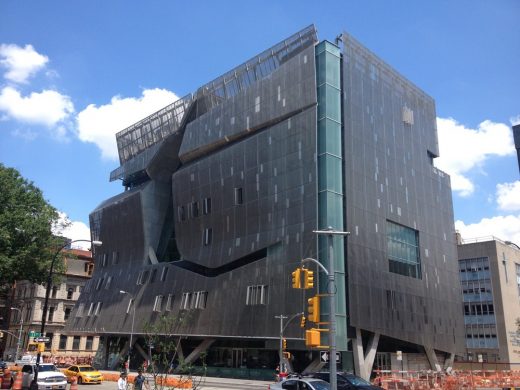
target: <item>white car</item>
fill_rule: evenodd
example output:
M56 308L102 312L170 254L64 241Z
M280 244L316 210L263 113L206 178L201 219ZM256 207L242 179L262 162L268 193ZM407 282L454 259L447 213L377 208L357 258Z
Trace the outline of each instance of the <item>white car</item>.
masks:
M274 384L268 385L268 390L330 390L330 384L320 379L314 378L299 378L289 377L289 378L281 382Z
M59 371L55 365L50 363L43 363L39 365L38 378L37 382L39 390L66 390L67 384L67 377L60 371ZM32 381L33 381L36 364L27 364L22 367L21 373L22 375L22 388L25 389L29 388Z

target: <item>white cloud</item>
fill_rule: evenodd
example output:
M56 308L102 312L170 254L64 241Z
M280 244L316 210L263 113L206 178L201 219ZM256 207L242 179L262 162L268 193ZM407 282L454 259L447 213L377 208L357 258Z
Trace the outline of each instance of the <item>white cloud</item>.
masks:
M520 114L515 117L510 118L510 121L512 125L519 125L520 123Z
M11 87L4 87L0 92L0 111L4 111L8 117L27 123L44 125L48 127L52 127L65 119L74 112L74 107L71 99L67 96L53 90L44 90L40 93L34 92L27 96L22 96L19 91Z
M28 78L44 67L49 60L47 56L42 55L35 51L32 45L27 45L23 48L13 44L0 44L0 65L8 69L4 76L4 78L13 82L20 83L27 83Z
M478 223L466 225L464 222L459 220L455 222L455 228L460 232L463 239L466 240L477 238L493 236L505 241L510 241L516 244L520 245L520 215L509 215L505 216L497 216L490 218L484 218Z
M497 184L496 189L497 187L496 195L497 193L497 202L499 209L509 211L515 211L520 210L520 180L512 183Z
M163 89L144 89L140 98L122 98L119 96L114 96L109 104L97 106L92 104L87 107L77 115L77 128L79 140L95 143L102 152L102 157L110 159L118 159L117 147L116 143L115 134L120 131L177 100L178 98L173 92Z
M84 223L80 221L70 221L67 215L63 212L59 212L59 220L57 224L53 227L53 233L61 236L66 237L72 240L88 240L84 241L71 244L73 248L88 249L91 247L90 238L90 230L88 226ZM63 224L69 224L64 229Z
M452 176L452 190L457 192L462 196L469 196L474 190L474 185L466 175L475 168L480 168L487 158L491 156L507 156L515 152L511 130L508 125L487 120L479 124L477 129L468 128L451 118L437 118L440 154L439 158L435 159L435 165Z

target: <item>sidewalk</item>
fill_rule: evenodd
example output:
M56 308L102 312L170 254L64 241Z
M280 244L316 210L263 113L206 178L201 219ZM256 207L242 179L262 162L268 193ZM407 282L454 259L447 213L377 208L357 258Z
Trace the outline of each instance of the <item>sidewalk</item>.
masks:
M215 377L205 377L193 376L193 383L195 384L199 383L198 388L202 390L227 389L263 389L263 390L267 389L268 385L274 383L274 381L265 381L245 379L239 379ZM99 370L103 375L108 374L111 374L107 376L113 378L119 378L120 371ZM130 371L129 375L137 375L138 372ZM172 377L178 377L178 375L168 375ZM147 377L150 377L150 374L146 374Z

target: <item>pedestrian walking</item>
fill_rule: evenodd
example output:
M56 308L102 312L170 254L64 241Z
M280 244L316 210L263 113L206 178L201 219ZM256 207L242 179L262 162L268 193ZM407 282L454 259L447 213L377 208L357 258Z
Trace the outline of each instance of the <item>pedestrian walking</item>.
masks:
M148 384L145 378L141 369L138 369L138 375L135 377L134 382L134 390L148 390L149 388Z
M125 372L121 372L120 377L118 380L117 385L117 390L127 390L127 384L128 386L127 377L127 373Z

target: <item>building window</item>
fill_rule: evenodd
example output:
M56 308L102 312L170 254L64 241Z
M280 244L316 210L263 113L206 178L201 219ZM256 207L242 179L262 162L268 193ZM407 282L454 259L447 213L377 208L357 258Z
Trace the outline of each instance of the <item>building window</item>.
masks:
M102 258L102 265L104 268L107 264L107 257L108 257L106 253L103 253Z
M161 312L162 310L162 306L163 296L161 295L159 295L155 297L155 303L154 301L153 311L156 312Z
M49 307L47 319L48 322L52 322L54 319L54 317L55 307Z
M243 204L243 189L241 188L235 188L234 191L234 203L235 205L239 205Z
M169 268L167 267L163 267L161 274L160 280L163 282L164 282L168 273Z
M180 308L184 310L188 309L190 308L191 294L192 293L183 293L182 295Z
M86 342L85 349L88 350L92 350L93 348L93 336L87 336L86 338Z
M85 263L85 273L87 273L87 275L91 276L93 272L94 264L89 262L90 263Z
M112 279L112 276L108 276L107 279L105 286L105 290L106 289L108 290L110 287Z
M70 317L70 316L72 309L71 307L66 307L64 310L64 320L67 321Z
M132 306L134 302L134 300L135 299L131 298L128 303L128 304L127 308L126 313L129 314Z
M389 264L389 271L395 273L402 275L420 279L422 278L421 270L419 244L419 236L418 231L389 221L387 221L387 241Z
M89 308L87 316L89 316L90 317L93 313L94 308L94 304L95 303L91 302Z
M26 313L25 320L26 323L30 322L32 320L31 315L32 314L31 311L32 308L29 304L26 309Z
M147 269L146 271L142 271L138 276L137 283L138 285L142 285L146 283L149 275L149 271Z
M172 310L173 298L174 298L172 294L168 294L165 310L166 311L170 311Z
M79 350L80 344L80 336L73 336L73 342L72 349L75 350Z
M247 287L246 301L246 305L266 305L268 302L268 285L253 285Z
M117 251L113 251L112 256L112 264L117 265L119 261L119 255Z
M99 278L101 279L98 279L96 286L96 290L99 290L104 280L104 278Z
M56 298L57 296L58 287L57 286L53 286L52 289L51 298Z
M203 242L204 246L207 246L211 244L212 240L212 228L206 228L204 229L203 238Z
M68 286L67 291L67 298L65 299L69 299L67 300L73 299L73 295L74 289L73 287Z
M194 298L192 304L192 308L195 309L204 309L206 308L207 296L208 293L205 291L194 292Z
M65 350L67 347L67 336L65 335L60 335L59 344L59 349L61 350Z
M100 314L100 311L102 306L102 302L98 302L96 306L95 314L93 315L97 315L96 316Z
M207 197L209 198L204 198L203 203L203 214L206 215L210 214L211 212L211 198Z
M46 332L45 335L50 340L47 342L45 342L45 348L47 349L51 349L54 335L55 334L51 333Z

